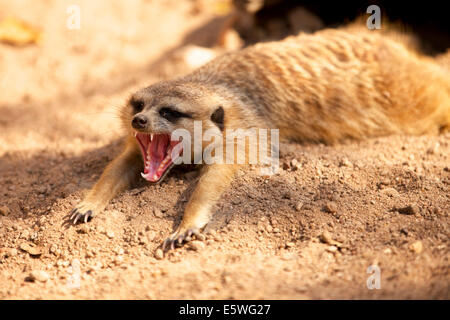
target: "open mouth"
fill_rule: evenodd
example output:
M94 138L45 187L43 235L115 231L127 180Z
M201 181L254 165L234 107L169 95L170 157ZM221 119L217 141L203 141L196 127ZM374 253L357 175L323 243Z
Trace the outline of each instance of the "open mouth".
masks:
M144 172L140 174L148 181L155 183L163 179L170 170L174 164L174 160L180 157L182 151L182 147L176 156L172 154L175 146L181 142L179 141L170 141L170 134L148 134L139 132L135 132L135 136L141 148L144 162ZM175 159L171 159L173 155Z

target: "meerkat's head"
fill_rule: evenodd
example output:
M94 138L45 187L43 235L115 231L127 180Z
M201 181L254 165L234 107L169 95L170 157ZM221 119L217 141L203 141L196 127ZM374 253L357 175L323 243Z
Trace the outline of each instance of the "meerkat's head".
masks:
M181 141L171 141L172 133L178 129L183 129L190 134L186 136L191 139L191 159L193 159L196 151L194 147L194 125L201 123L202 137L204 131L215 128L219 133L223 130L225 122L225 110L227 102L219 95L196 83L162 82L140 90L131 96L126 107L126 116L122 118L127 123L125 124L133 133L141 149L144 163L144 171L142 175L146 180L155 183L160 182L174 165L174 160L184 153L181 142L186 137L182 136ZM205 146L202 140L202 151Z

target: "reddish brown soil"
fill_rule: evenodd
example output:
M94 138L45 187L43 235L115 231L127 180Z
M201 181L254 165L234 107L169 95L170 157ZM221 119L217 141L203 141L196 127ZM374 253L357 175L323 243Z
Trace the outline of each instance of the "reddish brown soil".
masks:
M99 176L105 166L120 149L120 131L116 110L134 89L188 70L171 54L189 39L200 39L214 12L195 10L189 1L79 1L82 17L81 31L65 29L68 1L0 1L0 19L10 15L17 16L43 29L44 39L40 45L21 48L0 44L0 187L0 299L203 299L420 298L450 299L449 257L450 171L450 135L413 137L395 136L337 146L284 144L281 149L283 170L268 179L261 177L256 169L243 170L216 207L214 219L208 227L205 246L196 251L185 247L176 250L161 260L155 258L155 250L179 222L187 199L196 180L196 171L174 170L160 186L148 186L144 183L114 199L104 212L86 225L65 225L64 218ZM377 265L381 272L381 289L367 289L367 267ZM22 249L24 244L35 244L42 254L33 256ZM331 245L321 240L325 230L339 244ZM41 280L32 276L44 270ZM289 165L294 158L299 162L296 167Z

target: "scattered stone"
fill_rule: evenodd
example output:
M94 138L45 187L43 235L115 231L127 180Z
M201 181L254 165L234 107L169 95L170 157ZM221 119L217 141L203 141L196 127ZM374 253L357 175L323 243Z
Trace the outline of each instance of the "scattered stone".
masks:
M9 207L5 206L1 206L0 209L0 215L6 216L10 214L11 211L10 211Z
M438 152L440 145L438 142L436 144L429 148L428 148L426 153L430 155L432 155Z
M7 252L7 256L9 257L13 257L17 255L18 253L17 249L13 248L9 249Z
M21 233L20 237L21 239L25 239L26 240L30 238L30 234L29 230L25 230Z
M399 195L398 191L391 187L387 187L389 188L385 188L380 191L381 193L386 195L390 197L398 197Z
M423 245L421 241L416 241L409 246L410 250L416 253L416 254L420 254L421 253L423 249Z
M49 249L49 252L55 255L59 254L58 253L58 248L56 244L52 244Z
M338 250L339 249L335 246L330 246L326 248L326 251L333 253L337 252Z
M342 247L342 244L339 242L332 239L331 234L327 231L325 230L320 236L320 240L323 242L333 246Z
M291 242L288 242L284 245L288 248L290 248L295 247L295 243Z
M193 241L189 242L188 248L195 251L200 251L204 249L205 248L205 244L201 241L196 240L198 241Z
M283 193L283 199L291 199L293 196L293 194L289 191L287 191Z
M393 251L389 248L387 248L382 252L385 254L391 254L392 252Z
M83 224L77 229L77 233L82 234L87 234L89 231L89 226L88 228L87 224Z
M336 213L338 211L336 203L332 201L330 201L326 203L324 208L326 212L331 213Z
M195 235L196 239L200 241L204 241L206 240L206 236L203 234L200 233Z
M118 255L118 257L117 255L113 261L114 264L119 265L124 261L124 257L120 255Z
M44 272L46 271L39 270L35 270L31 272L27 279L28 280L33 282L38 281L40 282L44 282L48 281L49 277L48 273Z
M397 208L397 212L401 214L410 215L414 215L419 213L420 211L417 205L408 205L408 206L401 208Z
M298 202L295 207L296 211L301 211L302 207L303 207L303 203L302 202Z
M153 210L153 214L155 217L162 218L164 215L162 211L158 208L154 207Z
M352 167L352 163L346 158L344 158L339 162L339 166L342 167Z
M113 239L115 237L115 233L113 231L109 230L107 231L106 232L106 236L111 239Z
M28 253L32 256L40 256L42 253L42 248L41 248L37 246L33 243L28 243L24 242L20 244L19 248L24 251Z
M301 169L301 167L302 167L300 162L297 161L299 160L294 159L292 161L291 159L290 167L291 165L291 170L294 171Z

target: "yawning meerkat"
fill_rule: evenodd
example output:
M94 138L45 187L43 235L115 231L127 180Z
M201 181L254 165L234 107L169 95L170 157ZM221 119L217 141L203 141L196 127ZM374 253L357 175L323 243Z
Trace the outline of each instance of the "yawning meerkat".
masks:
M183 149L173 152L180 142L171 140L171 133L181 128L193 135L195 121L201 122L203 131L213 129L225 134L227 129L243 129L260 128L279 129L280 140L321 142L331 144L347 140L356 140L399 133L412 134L436 133L450 127L450 73L431 58L422 55L409 47L400 37L362 28L324 29L313 34L303 34L289 37L282 41L262 43L218 57L190 74L173 80L157 83L135 92L124 107L121 118L128 130L124 151L109 164L99 180L85 198L72 212L70 218L75 222L80 221L87 222L90 217L101 212L110 199L142 177L152 183L160 182L173 166L176 158L183 154ZM182 222L165 243L173 245L190 239L192 234L200 232L208 222L214 205L229 184L240 165L213 163L204 166L196 187L186 207ZM191 149L192 157L206 146L198 150Z

